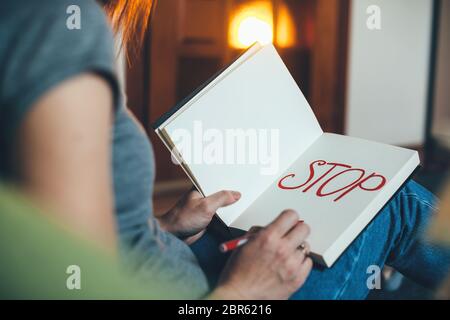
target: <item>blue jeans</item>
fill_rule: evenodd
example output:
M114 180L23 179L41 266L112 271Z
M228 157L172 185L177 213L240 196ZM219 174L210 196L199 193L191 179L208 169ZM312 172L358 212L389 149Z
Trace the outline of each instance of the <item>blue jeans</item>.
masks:
M450 249L429 242L422 236L436 210L437 199L427 190L412 180L405 184L344 252L330 269L315 265L304 285L292 295L290 299L365 299L370 292L366 282L373 273L368 267L374 264L382 269L385 264L391 266L414 281L430 288L434 288L445 278L450 267ZM220 243L229 239L221 238L208 231L204 236L191 246L209 280L211 287L214 287L229 255L220 253L218 249Z

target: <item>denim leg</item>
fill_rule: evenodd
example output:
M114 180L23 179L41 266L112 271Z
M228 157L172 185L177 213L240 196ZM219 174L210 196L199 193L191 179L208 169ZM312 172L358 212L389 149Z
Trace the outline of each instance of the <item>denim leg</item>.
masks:
M430 287L437 285L445 276L449 269L450 263L450 250L433 245L420 236L427 227L434 212L436 200L432 194L413 181L409 181L378 214L374 219L344 252L330 269L315 265L304 285L297 292L292 295L291 299L365 299L369 292L367 281L372 273L368 273L368 267L374 265L382 269L385 264L390 265L417 282ZM216 283L219 274L226 261L228 255L222 255L218 250L219 240L208 233L191 247L196 254L212 285Z
M446 276L450 269L450 248L434 243L426 236L426 232L434 215L437 211L438 200L427 190L420 185L414 182L410 182L406 187L402 189L395 202L389 207L393 216L397 211L400 215L400 220L397 219L397 223L395 232L397 237L387 258L387 264L395 268L406 276L427 287L434 288L439 285Z
M217 284L218 279L222 270L226 263L230 255L230 253L223 254L225 253L220 252L219 247L222 242L229 240L230 239L225 239L218 236L209 231L207 231L204 235L190 246L191 250L193 251L196 256L198 261L208 280L210 288L214 288Z
M433 287L443 280L449 270L450 262L450 248L440 248L426 241L423 234L436 210L435 205L437 201L431 193L415 182L411 180L395 195L347 249L331 268L324 268L318 265L313 269L305 284L290 298L295 299L362 299L366 298L370 290L367 285L368 278L374 273L368 266L377 266L381 269L387 264L395 268L411 279L427 287Z

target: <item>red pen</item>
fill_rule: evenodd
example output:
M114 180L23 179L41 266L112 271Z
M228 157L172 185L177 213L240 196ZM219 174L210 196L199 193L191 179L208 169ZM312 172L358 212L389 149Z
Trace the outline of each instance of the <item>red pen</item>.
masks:
M226 242L222 243L219 248L222 253L226 253L226 252L234 250L248 242L249 239L251 235L247 234L243 236ZM303 220L299 220L299 223L303 223L304 222Z
M246 235L223 243L220 246L220 251L223 253L233 250L239 247L248 242L250 236Z

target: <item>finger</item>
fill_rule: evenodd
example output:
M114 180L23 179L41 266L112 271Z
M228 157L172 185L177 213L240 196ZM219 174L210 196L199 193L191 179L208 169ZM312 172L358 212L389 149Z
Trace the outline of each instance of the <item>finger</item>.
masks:
M266 229L268 233L274 232L276 233L281 237L283 237L288 231L294 227L297 222L299 218L298 214L293 210L284 210L272 223L268 225Z
M259 232L264 228L260 226L253 226L247 231L247 235L254 234L258 233Z
M306 258L307 258L306 253L304 250L296 249L292 254L291 258L295 260L299 266L303 263Z
M310 248L310 244L306 241L305 241L300 245L299 249L307 256L309 256L311 250Z
M297 222L295 226L287 233L284 239L285 239L290 249L295 249L299 247L302 243L304 243L310 232L310 229L308 225L304 223L298 222Z
M241 195L239 192L235 191L227 191L223 190L206 197L202 200L206 205L211 212L216 212L218 208L224 207L232 204L236 202L240 199Z
M313 266L313 262L311 258L308 257L304 259L304 260L300 266L299 270L297 274L296 285L299 287L301 287L304 283L308 277L311 271Z
M257 226L254 226L250 228L245 235L245 236L249 238L249 240L254 238L265 228Z
M301 266L305 259L305 256L301 251L297 250L295 252L291 253L289 257L286 261L284 265L284 268L281 269L281 274L283 275L283 279L288 280L294 281L298 276L300 272Z
M204 198L202 194L198 191L194 189L188 192L188 197L191 199L202 199Z

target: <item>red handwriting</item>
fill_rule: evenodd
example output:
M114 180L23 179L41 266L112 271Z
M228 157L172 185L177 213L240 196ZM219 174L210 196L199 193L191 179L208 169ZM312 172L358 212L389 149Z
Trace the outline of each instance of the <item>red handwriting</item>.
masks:
M291 185L289 183L294 183L295 174L289 174L280 179L278 183L278 188L286 190L291 190L304 188L302 192L307 192L317 184L322 181L323 181L318 187L315 194L319 197L324 197L340 193L333 201L338 201L351 192L356 189L367 191L376 191L381 189L387 181L385 177L376 173L372 173L366 176L366 172L364 169L356 168L346 164L341 163L327 162L323 160L315 160L309 166L309 176L304 183ZM339 176L343 176L350 173L355 173L359 173L359 177L350 183L335 190L330 190L327 192L323 191L329 183ZM325 166L329 167L323 174L316 178L315 166ZM379 181L376 186L371 188L365 187L369 181L373 182L373 180Z

